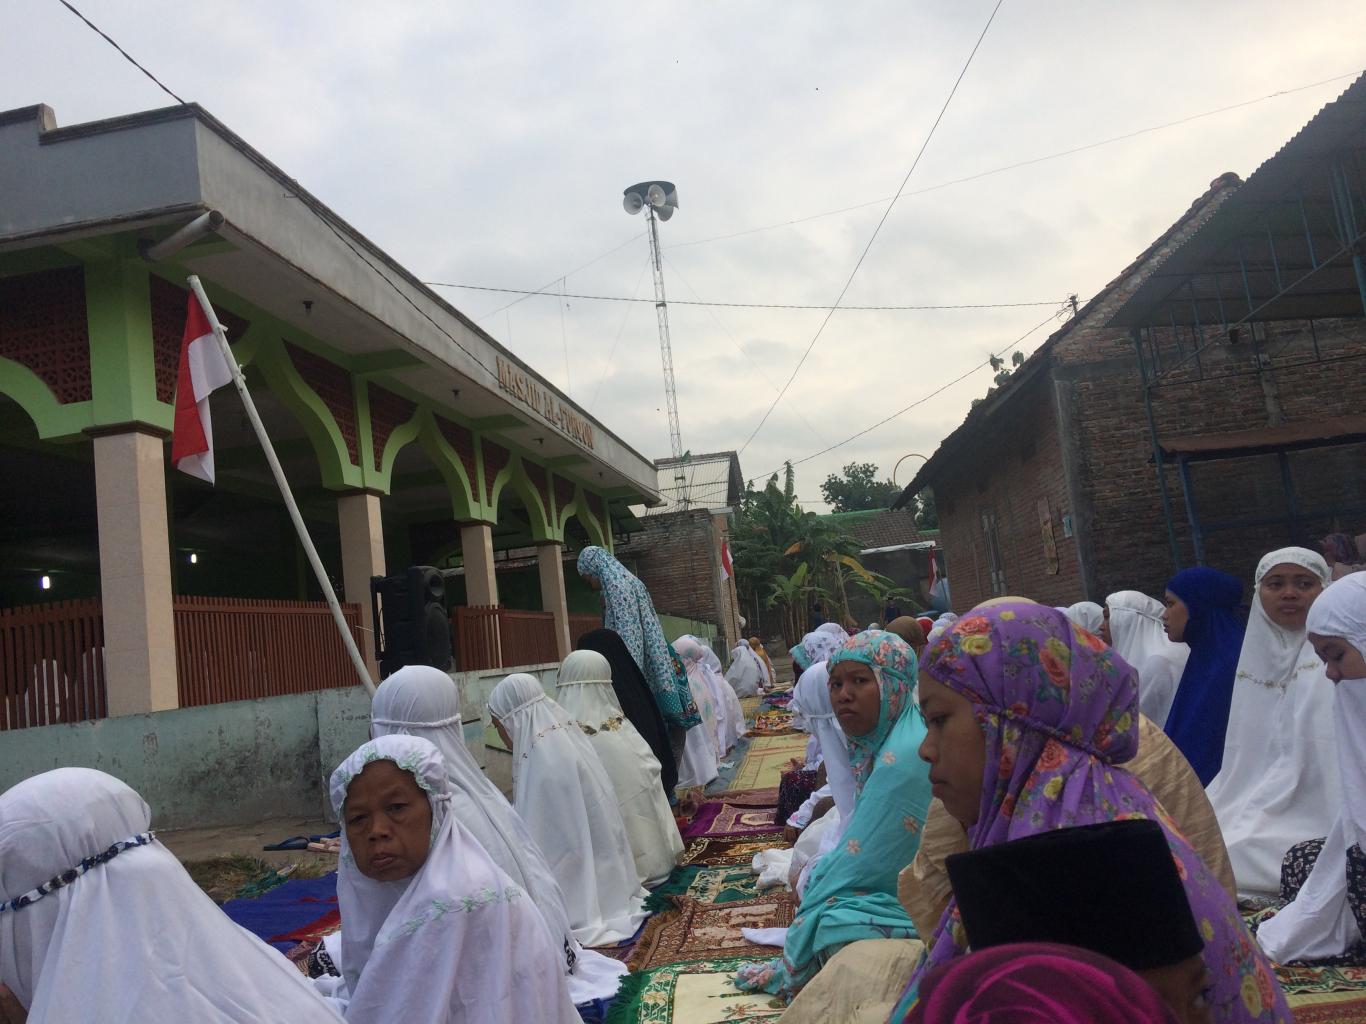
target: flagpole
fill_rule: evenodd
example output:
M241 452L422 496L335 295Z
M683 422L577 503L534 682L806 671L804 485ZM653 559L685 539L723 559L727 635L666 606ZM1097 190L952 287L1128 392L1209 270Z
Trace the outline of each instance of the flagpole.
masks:
M348 626L333 588L300 513L282 468L247 387L240 368L231 350L224 331L197 275L190 275L187 280L208 321L232 375L233 381L279 488L296 531L360 680L372 696L376 688Z

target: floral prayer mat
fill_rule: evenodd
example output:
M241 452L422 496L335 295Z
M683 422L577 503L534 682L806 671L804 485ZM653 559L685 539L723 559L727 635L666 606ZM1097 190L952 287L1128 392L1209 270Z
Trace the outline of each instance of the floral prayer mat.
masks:
M1277 965L1275 969L1277 977L1287 995L1304 995L1334 992L1354 992L1366 999L1366 967L1313 966L1299 965Z
M750 730L750 736L777 735L795 734L796 730L792 726L793 713L786 708L760 711L755 717L754 723Z
M741 928L769 928L790 926L795 910L795 901L791 892L777 891L746 900L738 900L721 904L707 904L685 897L673 897L677 910L662 914L648 925L631 962L632 971L647 971L673 963L729 957L765 958L772 956L773 948L750 943L742 934Z
M1366 1024L1366 996L1360 996L1354 993L1335 993L1327 995L1298 997L1288 996L1295 1024Z
M747 1024L775 1021L786 1008L764 994L744 993L735 988L731 980L744 959L722 959L666 966L652 971L629 976L625 981L608 1018L608 1024Z
M732 806L729 802L717 801L704 804L683 831L683 839L689 840L705 837L746 837L761 834L770 834L776 830L774 806L760 807Z
M745 837L731 838L705 837L692 840L679 862L683 865L712 867L745 864L751 864L755 854L767 849L784 846L782 832Z
M782 736L757 736L753 738L742 762L728 788L732 790L742 790L764 788L776 788L780 782L781 773L790 767L789 762L798 757L804 762L807 740L806 734L796 733Z

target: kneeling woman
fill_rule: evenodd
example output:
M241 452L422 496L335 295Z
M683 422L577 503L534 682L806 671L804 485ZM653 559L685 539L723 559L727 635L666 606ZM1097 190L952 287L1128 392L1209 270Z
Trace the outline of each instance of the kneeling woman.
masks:
M1095 636L1074 626L1060 611L1024 601L983 608L959 621L930 650L920 677L920 703L929 731L919 754L929 763L935 794L966 829L974 850L1054 829L1131 818L1155 819L1164 831L1204 943L1203 957L1213 982L1209 995L1210 1019L1217 1022L1290 1022L1291 1015L1270 966L1246 932L1233 900L1178 831L1146 787L1120 765L1133 759L1139 746L1137 674ZM966 944L960 912L952 902L940 924L928 956L917 966L894 1020L911 1004L924 973L963 954Z
M345 760L331 776L331 799L344 827L338 875L338 898L342 921L343 1001L348 1022L399 1022L421 1024L546 1021L575 1024L580 1020L566 989L561 953L538 910L495 864L451 812L446 769L440 753L427 739L391 734L366 743Z
M838 841L812 871L792 926L787 931L781 959L742 968L735 982L740 989L768 991L790 1000L836 952L851 942L872 938L915 938L915 928L896 896L898 872L914 858L931 796L926 766L914 755L926 732L912 696L917 663L913 649L897 636L883 631L867 631L850 639L829 658L830 694L835 715L848 739L848 760L857 794L852 814Z
M513 754L514 806L547 859L563 891L575 934L586 947L612 944L632 937L646 916L642 905L647 893L640 887L635 861L614 788L593 746L564 708L546 695L536 677L519 673L508 676L490 693L489 708L495 724Z

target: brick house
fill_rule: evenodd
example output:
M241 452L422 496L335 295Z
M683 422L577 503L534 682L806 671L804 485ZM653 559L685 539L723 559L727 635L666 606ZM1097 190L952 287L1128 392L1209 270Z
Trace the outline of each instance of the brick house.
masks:
M1015 593L1057 605L1133 587L1158 596L1176 568L1203 562L1249 579L1260 555L1284 543L1311 546L1328 531L1360 532L1366 508L1366 378L1359 361L1366 356L1366 268L1362 267L1363 226L1350 215L1366 207L1361 149L1366 148L1366 80L1364 75L1246 181L1222 174L1186 213L969 413L897 499L900 505L927 487L935 493L955 608L964 609L992 596Z

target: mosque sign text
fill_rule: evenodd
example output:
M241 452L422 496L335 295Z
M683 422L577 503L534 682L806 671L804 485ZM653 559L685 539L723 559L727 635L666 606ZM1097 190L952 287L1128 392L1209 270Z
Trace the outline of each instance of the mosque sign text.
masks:
M568 437L590 450L594 449L594 432L592 423L569 405L563 402L514 364L506 360L501 355L496 357L498 379L501 390L513 396L543 417Z

